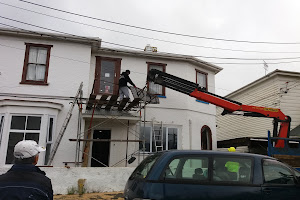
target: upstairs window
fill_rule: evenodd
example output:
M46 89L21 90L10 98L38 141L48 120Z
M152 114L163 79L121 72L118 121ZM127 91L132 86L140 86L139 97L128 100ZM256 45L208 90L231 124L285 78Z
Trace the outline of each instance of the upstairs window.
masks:
M158 95L161 96L165 96L165 87L162 86L158 84L154 84L153 82L148 82L148 91L152 94ZM148 66L148 71L151 71L149 70L154 69L165 72L166 70L166 64L158 63L147 62Z
M199 84L200 87L204 88L204 90L208 91L207 80L207 73L203 72L200 71L196 69L196 83Z
M48 71L49 66L50 52L52 45L34 44L30 43L26 43L26 47L24 63L23 70L22 80L21 83L24 84L32 84L47 85Z

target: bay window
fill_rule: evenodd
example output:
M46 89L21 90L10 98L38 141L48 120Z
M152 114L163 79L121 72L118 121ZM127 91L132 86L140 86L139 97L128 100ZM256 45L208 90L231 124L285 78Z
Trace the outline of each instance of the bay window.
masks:
M39 139L41 130L41 116L37 116L17 115L13 115L11 121L9 133L9 138L7 151L6 160L6 164L12 164L14 159L13 153L14 151L14 147L19 141L24 140L33 140L39 143Z

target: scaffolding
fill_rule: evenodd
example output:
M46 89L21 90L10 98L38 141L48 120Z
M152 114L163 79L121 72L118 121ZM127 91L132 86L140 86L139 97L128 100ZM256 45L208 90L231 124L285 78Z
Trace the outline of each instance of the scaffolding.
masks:
M145 132L141 133L142 122L144 122L145 127L146 107L147 104L158 104L159 102L158 97L149 93L147 89L147 85L143 89L130 87L132 93L133 99L131 102L129 98L124 98L122 101L118 100L118 96L113 94L111 95L105 94L99 95L95 95L94 88L86 103L86 109L85 113L82 113L82 104L79 105L78 125L77 138L75 139L69 139L69 141L75 141L76 143L75 166L87 167L89 159L92 159L99 163L103 166L108 167L108 166L90 155L90 142L97 143L109 142L126 143L125 157L110 166L117 166L123 162L125 162L125 167L129 163L134 161L135 159L134 155L138 155L138 163L140 163L140 154L145 155ZM92 132L95 128L99 129L104 124L111 120L117 120L127 128L127 132L126 139L92 139ZM82 132L82 120L84 116L90 119L88 129ZM92 125L95 116L101 116L101 119L106 119L92 127ZM138 143L135 147L133 152L128 153L128 149L129 143ZM136 121L136 127L139 127L139 130L133 130L130 126L130 121L132 120ZM137 139L129 139L129 134L133 134ZM144 111L144 121L142 121L142 110ZM80 162L80 154L82 154L82 162ZM121 122L127 119L127 123ZM143 138L139 137L143 134ZM131 114L135 112L135 115ZM80 143L83 142L83 145Z

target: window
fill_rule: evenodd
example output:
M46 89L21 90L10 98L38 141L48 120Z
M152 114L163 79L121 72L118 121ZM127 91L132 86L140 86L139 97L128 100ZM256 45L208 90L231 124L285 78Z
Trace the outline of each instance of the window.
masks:
M23 84L34 84L47 85L48 71L49 68L50 52L52 45L45 45L39 44L25 43L26 47L24 64L23 69L22 81L20 82Z
M153 82L148 82L148 90L151 94L155 94L158 95L165 96L165 87L162 86L158 84L154 84ZM165 72L166 68L166 64L156 63L147 62L148 66L148 71L151 71L149 70L154 69Z
M162 150L166 150L177 149L177 140L178 130L177 128L169 127L154 126L152 127L141 127L140 137L142 141L144 138L144 133L145 135L145 152L154 152ZM160 133L162 129L162 135L161 139L158 138L154 139L154 135L158 136ZM144 142L140 143L140 149L142 152L143 148L143 143ZM155 148L162 145L162 149L160 148L161 149Z
M120 73L121 59L119 58L112 58L96 56L96 63L95 80L95 84L94 93L97 94L114 94L114 95L118 94L118 82L120 77Z
M132 174L129 179L141 178L142 179L146 177L154 165L155 163L161 155L160 153L157 154L149 156L142 161L140 165L136 168Z
M47 165L49 160L49 157L50 155L53 142L54 126L54 117L49 117L48 124L48 129L46 141L46 149L45 160L44 164Z
M203 181L208 180L208 158L206 157L195 157L189 157L185 156L183 157L177 158L171 161L165 170L163 175L164 179L174 180L181 179L179 180L198 181Z
M207 126L203 126L201 130L201 149L204 150L212 150L212 136L211 129Z
M7 148L6 164L11 164L13 163L14 155L13 157L14 146L20 141L25 139L28 140L33 140L39 143L40 130L41 126L41 117L39 116L19 116L15 115L13 116L12 116L9 134L8 149Z
M213 162L213 180L218 182L223 181L237 182L244 183L250 183L251 181L252 167L253 163L252 159L248 158L227 157L216 157Z
M204 90L208 91L207 82L207 73L203 72L200 71L196 69L196 83L200 85L199 86L203 88Z
M263 166L264 182L268 184L294 184L294 177L291 170L283 164L275 160L269 160L264 160L263 162Z

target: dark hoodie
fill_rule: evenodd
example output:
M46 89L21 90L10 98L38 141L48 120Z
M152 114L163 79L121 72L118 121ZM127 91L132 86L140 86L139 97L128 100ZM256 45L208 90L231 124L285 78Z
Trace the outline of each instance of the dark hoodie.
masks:
M131 80L129 76L126 72L123 72L120 77L119 81L119 85L120 89L122 87L127 87L127 86L128 81L132 86L136 86L135 85Z
M39 168L31 164L14 164L8 172L0 176L0 200L29 200L53 200L53 193L51 181L48 177L45 176L45 172L40 170Z

